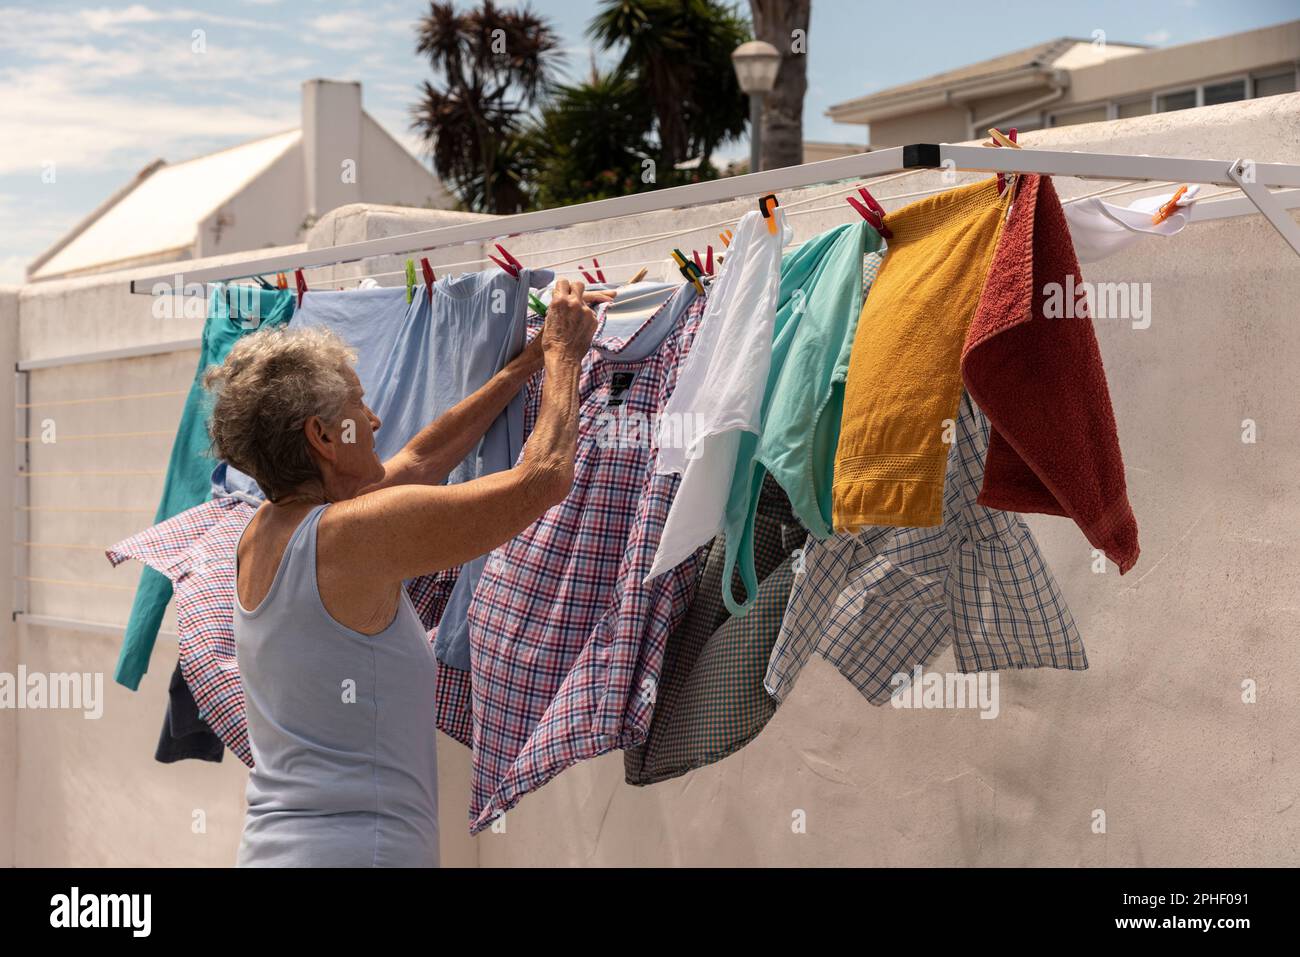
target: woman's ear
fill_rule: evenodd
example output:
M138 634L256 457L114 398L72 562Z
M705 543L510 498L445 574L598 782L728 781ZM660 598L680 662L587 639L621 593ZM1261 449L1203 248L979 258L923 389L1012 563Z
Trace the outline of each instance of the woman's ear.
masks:
M337 444L330 435L321 416L311 416L305 422L303 428L309 446L317 456L331 462L335 459Z

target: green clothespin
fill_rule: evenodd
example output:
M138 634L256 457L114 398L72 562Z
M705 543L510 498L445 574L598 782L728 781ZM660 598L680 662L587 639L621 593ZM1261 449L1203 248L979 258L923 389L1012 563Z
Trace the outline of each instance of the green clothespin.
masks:
M694 262L686 258L683 252L679 249L674 248L671 253L674 261L678 266L681 273L685 279L693 284L698 293L702 295L704 291L702 280L703 273Z
M535 314L543 318L546 316L547 310L546 306L534 293L530 292L528 296L529 303Z
M415 265L413 259L408 259L406 262L405 272L406 276L406 303L411 303L413 299L413 290L416 283L415 272Z

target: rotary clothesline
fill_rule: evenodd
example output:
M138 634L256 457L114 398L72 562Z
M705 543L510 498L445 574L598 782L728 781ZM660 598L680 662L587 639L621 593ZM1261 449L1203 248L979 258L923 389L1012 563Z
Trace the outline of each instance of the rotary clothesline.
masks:
M798 166L580 204L307 251L276 255L232 265L214 266L138 278L129 282L133 294L179 293L187 286L244 279L282 272L352 263L381 256L399 255L506 238L594 222L762 196L801 187L924 170L1002 173L1031 173L1128 182L1193 183L1239 188L1253 211L1234 201L1220 201L1227 208L1191 216L1193 221L1260 211L1300 256L1300 229L1286 210L1300 205L1300 193L1273 194L1269 188L1300 189L1300 165L1257 163L1243 158L1230 161L1026 149L1002 149L944 144L913 144Z

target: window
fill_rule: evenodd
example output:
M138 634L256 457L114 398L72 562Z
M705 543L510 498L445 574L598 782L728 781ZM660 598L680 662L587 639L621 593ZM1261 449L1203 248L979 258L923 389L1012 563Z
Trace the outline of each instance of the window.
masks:
M1260 97L1287 93L1296 91L1296 72L1293 68L1284 72L1263 76L1254 77L1254 97Z
M1168 112L1197 107L1197 90L1196 88L1157 95L1156 112Z
M1141 99L1118 104L1116 112L1117 118L1126 118L1147 115L1152 113L1152 105L1151 98L1148 96Z
M1212 105L1237 101L1246 99L1246 86L1244 78L1225 82L1207 85L1203 89L1203 105Z
M1051 126L1057 127L1104 121L1108 119L1108 110L1105 104L1064 113L1053 114Z

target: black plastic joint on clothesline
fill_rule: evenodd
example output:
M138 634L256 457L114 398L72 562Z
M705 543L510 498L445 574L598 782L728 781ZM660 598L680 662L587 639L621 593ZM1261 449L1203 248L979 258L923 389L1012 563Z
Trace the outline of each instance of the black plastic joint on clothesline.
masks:
M940 145L925 143L921 144L903 145L903 153L902 168L906 169L919 168L937 168L941 165L940 152Z

